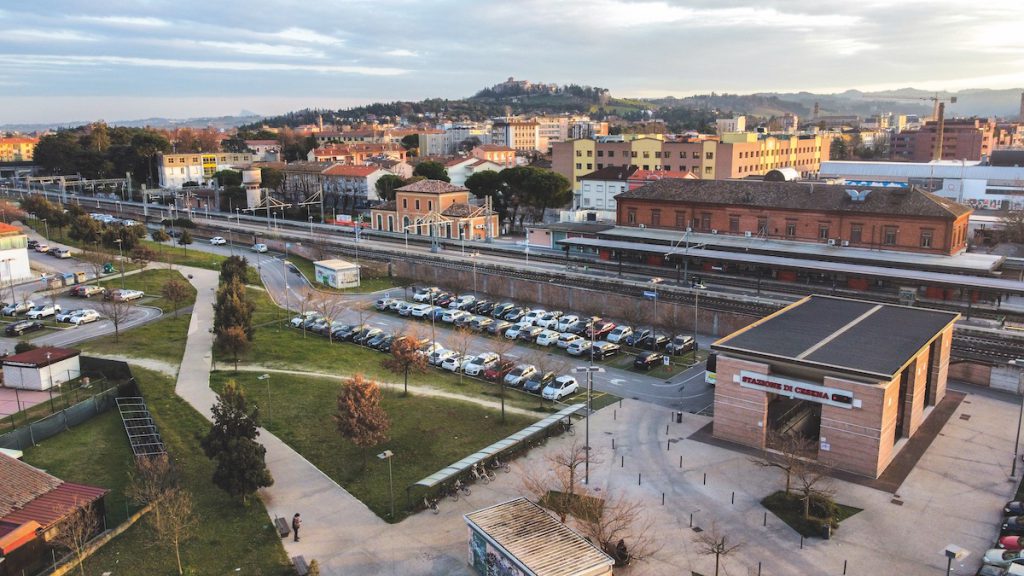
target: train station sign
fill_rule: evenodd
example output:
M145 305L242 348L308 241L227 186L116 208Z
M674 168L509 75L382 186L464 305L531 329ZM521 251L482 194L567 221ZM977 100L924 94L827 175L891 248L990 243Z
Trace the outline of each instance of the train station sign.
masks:
M747 371L742 371L734 379L742 387L777 394L791 398L809 401L848 409L860 407L860 401L853 398L852 392L820 385L804 381Z

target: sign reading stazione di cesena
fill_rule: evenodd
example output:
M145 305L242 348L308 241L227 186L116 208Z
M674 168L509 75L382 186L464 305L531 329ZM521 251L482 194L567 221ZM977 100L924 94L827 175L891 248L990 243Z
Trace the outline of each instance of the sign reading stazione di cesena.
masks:
M784 378L746 371L741 371L739 375L733 378L743 387L778 394L790 397L848 409L859 407L859 401L855 401L851 392L819 385L808 382Z

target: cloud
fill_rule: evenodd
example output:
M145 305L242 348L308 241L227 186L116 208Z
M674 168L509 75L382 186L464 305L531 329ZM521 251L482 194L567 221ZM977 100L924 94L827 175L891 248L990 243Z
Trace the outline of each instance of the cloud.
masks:
M48 42L52 41L61 42L94 42L102 39L102 37L81 32L74 30L48 30L23 28L7 30L3 33L5 40L9 40L25 42L36 42L41 41Z
M111 16L77 16L72 18L76 20L91 22L103 25L153 28L154 27L166 27L171 25L170 21L154 17Z
M319 33L308 29L295 27L291 27L275 33L263 34L266 36L282 40L327 45L339 45L344 42L340 39Z
M406 74L408 70L390 67L355 66L256 62L250 61L218 61L109 56L0 54L0 63L9 64L20 61L24 64L44 66L67 66L71 67L84 66L128 66L148 68L166 68L184 70L250 71L309 72L327 74L341 74L371 76L394 76Z
M397 57L415 57L420 55L416 52L405 49L393 49L382 53L386 56Z
M285 44L276 44L241 42L229 42L209 40L176 39L167 41L160 41L156 43L179 49L191 49L216 52L231 52L239 54L262 56L308 58L325 58L326 54L322 50L301 46L293 46Z

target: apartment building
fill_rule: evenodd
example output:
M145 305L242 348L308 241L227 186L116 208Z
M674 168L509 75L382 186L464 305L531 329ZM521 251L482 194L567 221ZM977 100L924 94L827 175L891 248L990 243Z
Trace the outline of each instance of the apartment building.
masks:
M642 170L690 172L702 179L723 179L762 175L774 169L792 167L806 177L816 174L822 160L828 160L831 139L821 135L778 136L750 133L728 133L719 139L705 136L685 139L663 139L647 135L631 140L593 139L579 139L553 144L552 149L552 168L575 183L584 175L607 166L630 164Z
M516 151L510 147L490 144L486 144L475 147L470 153L475 158L492 162L504 168L510 168L516 166Z
M38 138L20 137L2 137L0 140L0 162L21 162L32 161L34 157L34 150L39 141Z
M163 188L180 188L187 182L194 182L202 186L211 185L214 174L219 171L228 169L237 170L250 167L254 159L251 153L225 152L215 153L158 153L157 157L158 167L159 185Z
M944 121L942 136L942 149L941 160L979 160L983 157L989 155L996 145L995 134L996 123L992 120L984 120L976 118L968 119L948 119ZM927 162L933 160L938 139L938 122L929 120L919 130L907 130L893 136L890 155L892 160L915 162Z
M540 145L539 123L534 120L503 119L493 122L491 130L491 144L510 147L517 151L528 152L541 150Z
M314 162L328 162L343 163L353 165L361 165L373 158L386 158L398 161L405 161L407 156L406 151L400 144L378 143L354 143L342 145L328 145L310 150L307 156L307 161Z

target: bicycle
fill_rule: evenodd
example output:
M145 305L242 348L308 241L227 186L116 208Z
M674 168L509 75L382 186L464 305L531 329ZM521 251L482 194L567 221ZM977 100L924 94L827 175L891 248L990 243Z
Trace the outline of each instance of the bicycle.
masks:
M479 464L475 464L469 469L475 481L480 481L485 484L489 483L491 479L490 476L479 468Z
M575 436L575 429L570 417L564 421L560 421L562 431L566 433L571 436Z
M453 485L453 499L457 501L459 497L459 492L466 496L471 495L471 490L467 484L462 482L460 479L456 479Z
M486 484L490 481L495 479L496 475L491 471L486 468L482 463L477 463L476 466L478 472L482 477L484 483Z
M508 474L511 470L510 464L501 462L497 455L491 462L490 466L491 470L502 469Z
M435 515L439 513L438 500L436 499L432 499L426 496L424 496L423 502L426 509L430 509Z

